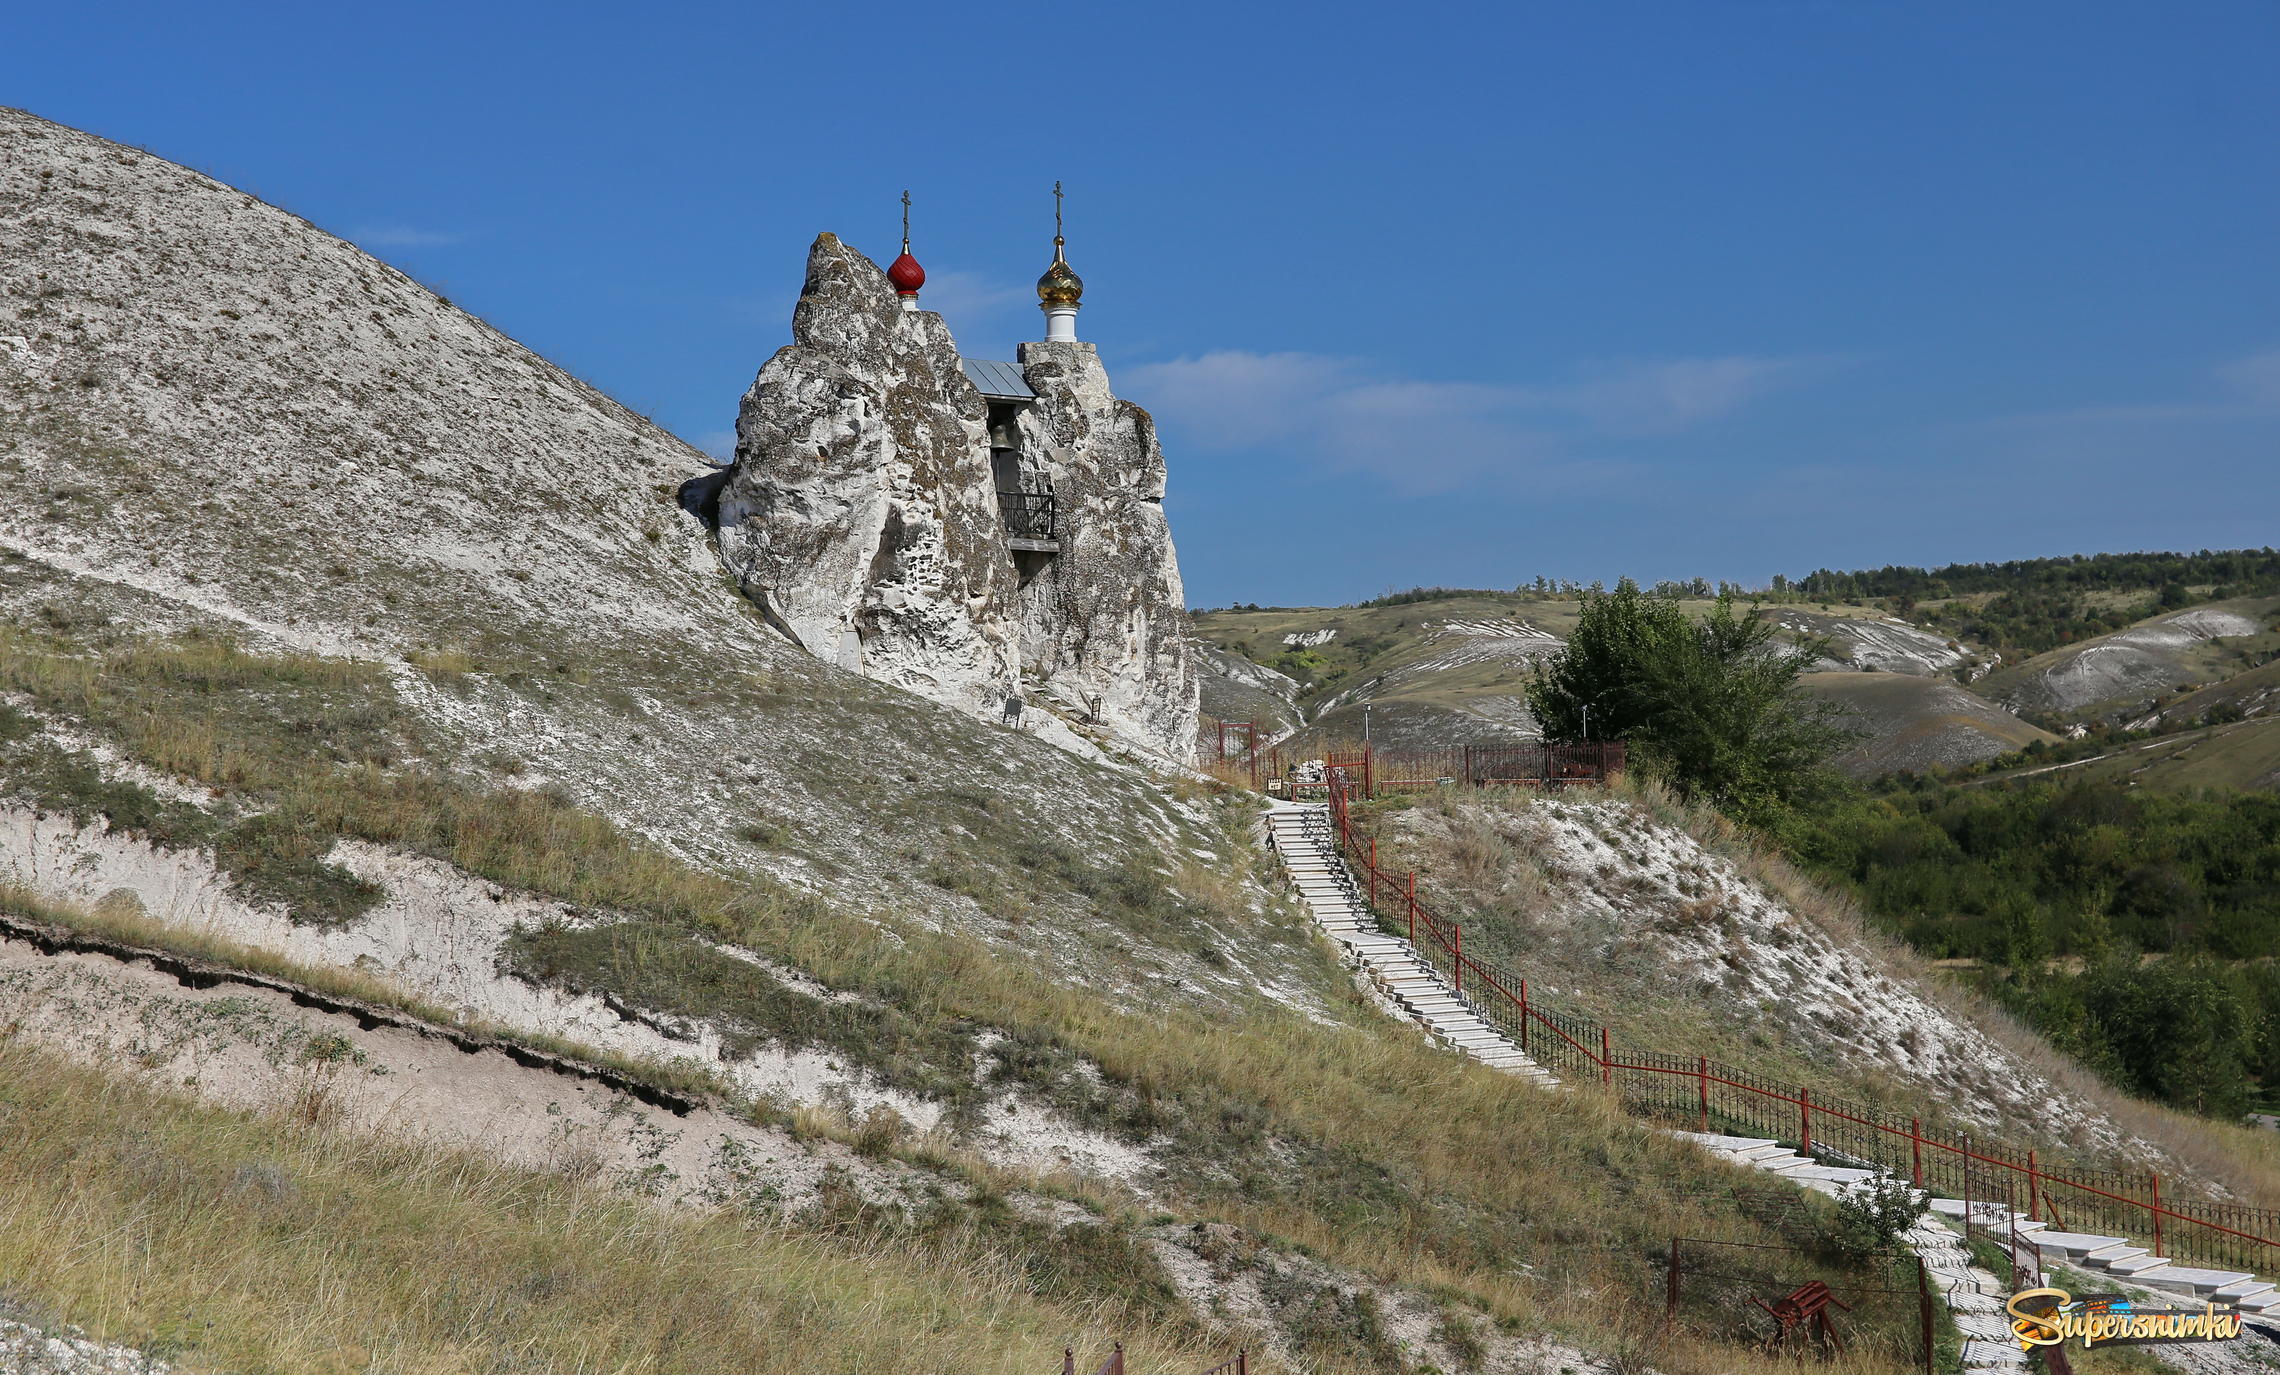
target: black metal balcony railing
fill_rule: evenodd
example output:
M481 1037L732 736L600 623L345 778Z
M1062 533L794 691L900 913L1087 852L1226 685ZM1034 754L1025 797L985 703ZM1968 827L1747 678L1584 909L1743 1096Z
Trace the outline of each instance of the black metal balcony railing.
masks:
M999 502L1008 533L1015 538L1049 540L1058 539L1056 502L1053 494L1016 491L999 491Z

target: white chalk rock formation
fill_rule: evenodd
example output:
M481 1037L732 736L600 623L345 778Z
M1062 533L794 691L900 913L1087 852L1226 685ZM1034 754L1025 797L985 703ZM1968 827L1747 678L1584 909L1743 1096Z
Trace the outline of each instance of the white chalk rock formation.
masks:
M1022 462L1047 474L1055 500L1061 548L1023 586L1023 666L1046 691L1160 753L1187 758L1197 727L1200 691L1184 620L1184 595L1163 503L1167 475L1152 419L1143 408L1114 397L1094 346L1084 342L1032 342L1021 347L1024 377L1040 399L1019 414Z
M745 591L779 630L818 657L975 714L1019 717L1017 585L986 460L983 401L961 372L950 336L938 314L903 311L883 272L829 233L815 241L793 326L794 341L769 360L742 401L735 466L718 498L722 554Z
M828 233L814 243L789 345L768 360L741 404L735 467L691 503L711 510L725 563L773 626L813 654L976 715L1067 739L1070 720L1153 755L1183 762L1192 757L1198 696L1176 559L1162 507L1166 471L1148 413L1114 397L1091 344L1035 342L1022 347L1022 369L1034 398L985 398L967 378L947 327L935 313L903 309L884 272ZM1003 508L1005 493L1023 493L1010 519Z

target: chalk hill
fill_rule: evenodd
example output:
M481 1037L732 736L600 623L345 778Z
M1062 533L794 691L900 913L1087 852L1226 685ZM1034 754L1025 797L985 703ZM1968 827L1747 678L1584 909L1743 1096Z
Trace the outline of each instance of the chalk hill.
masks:
M8 110L0 118L0 1018L3 1321L76 1326L195 1368L806 1370L821 1350L850 1367L1032 1372L1125 1339L1137 1370L1200 1370L1250 1342L1264 1371L1637 1369L1623 1317L1670 1235L1786 1245L1827 1215L1766 1207L1731 1168L1606 1111L1441 1053L1356 984L1266 867L1252 800L1071 754L793 649L729 582L708 529L675 495L704 465L693 451L399 273L284 211L154 156ZM1339 722L1373 675L1420 720L1478 720L1518 733L1511 674L1565 629L1560 610L1490 600L1240 619L1213 638L1257 663L1294 650L1290 680L1225 660L1240 690ZM1709 978L1710 910L1685 874L1645 881L1679 824L1619 798L1592 813L1594 913L1646 988L1668 924L1702 931L1684 976ZM1748 1031L1851 1095L1885 1094L1888 1067L1830 1056L1849 1039L1776 1019ZM1765 1369L1707 1296L1658 1369ZM2015 1114L1960 1075L1912 1078L1930 1113L1994 1124ZM1419 831L1420 868L1468 872L1492 895L1501 830L1448 848ZM1937 980L1900 966L1889 976L1959 1038L1970 1025ZM1822 962L1845 967L1857 937L1801 908ZM2141 1150L2122 1119L2100 1148ZM1779 964L1772 937L1732 958Z

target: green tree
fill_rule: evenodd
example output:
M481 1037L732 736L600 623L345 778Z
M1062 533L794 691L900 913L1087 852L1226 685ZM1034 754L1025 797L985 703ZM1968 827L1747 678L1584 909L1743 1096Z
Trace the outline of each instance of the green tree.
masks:
M1587 598L1577 627L1563 652L1541 665L1526 690L1530 706L1549 740L1623 739L1634 749L1637 763L1691 795L1758 824L1773 824L1798 799L1828 782L1824 761L1851 736L1833 721L1838 707L1808 695L1797 680L1824 648L1783 643L1772 622L1723 595L1705 618L1691 620L1670 597L1645 594L1627 578L1611 592Z
M2086 1031L2101 1044L2086 1048L2112 1065L2124 1085L2145 1096L2213 1116L2233 1119L2247 1109L2256 1049L2258 1009L2236 991L2223 968L2207 956L2187 954L2147 963L2116 958L2085 971L2076 990L2090 1021Z

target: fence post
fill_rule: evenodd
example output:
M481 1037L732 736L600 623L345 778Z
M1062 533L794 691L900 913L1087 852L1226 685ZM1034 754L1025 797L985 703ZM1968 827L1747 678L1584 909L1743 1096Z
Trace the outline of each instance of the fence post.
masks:
M1524 1054L1529 1051L1530 1029L1530 1020L1528 984L1524 977L1519 983L1520 1027L1520 1048Z
M1603 1085L1612 1085L1612 1069L1610 1045L1610 1034L1608 1028L1602 1023L1601 1030L1601 1038L1602 1046L1600 1059L1603 1073Z
M1698 1061L1698 1092L1700 1116L1700 1129L1705 1135L1709 1132L1709 1106L1707 1060L1706 1056L1699 1056Z
M1373 834L1369 844L1368 872L1370 905L1374 909L1378 902L1377 885L1378 876L1377 859L1377 843Z
M1259 790L1259 752L1257 746L1257 723L1255 718L1248 724L1248 756L1250 784L1254 791Z
M1922 1141L1919 1118L1911 1117L1911 1126L1912 1184L1920 1189L1924 1184L1921 1149Z
M1967 1240L1973 1235L1974 1215L1972 1196L1972 1138L1968 1132L1961 1135L1962 1147L1962 1172L1965 1233Z
M1465 784L1469 786L1473 784L1472 753L1472 747L1467 744L1462 747L1462 778Z
M1109 1366L1114 1375L1125 1375L1124 1350L1120 1341L1115 1343Z
M1666 1286L1666 1321L1675 1317L1679 1306L1681 1282L1680 1237L1672 1235Z
M1451 923L1451 929L1453 942L1452 955L1452 964L1454 976L1455 990L1461 997L1463 989L1464 964L1462 950L1461 924Z
M2152 1225L2153 1249L2156 1255L2161 1254L2163 1249L2163 1229L2162 1224L2163 1210L2160 1197L2159 1177L2157 1172L2149 1172L2152 1196Z
M1247 1375L1247 1348L1239 1348L1236 1360L1236 1369L1237 1375Z
M1936 1375L1934 1344L1934 1314L1925 1262L1919 1257L1916 1264L1918 1286L1921 1351L1925 1375Z
M1800 1113L1800 1131L1801 1139L1800 1154L1810 1156L1812 1149L1812 1141L1810 1115L1810 1090L1801 1086L1797 1094Z
M1064 1375L1075 1375L1073 1348L1064 1348Z
M2030 1221L2040 1221L2040 1203L2039 1174L2036 1150L2030 1149L2027 1154L2027 1171L2029 1187L2030 1205L2028 1216Z

